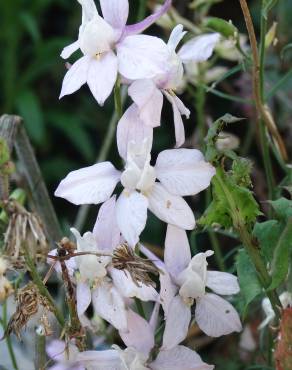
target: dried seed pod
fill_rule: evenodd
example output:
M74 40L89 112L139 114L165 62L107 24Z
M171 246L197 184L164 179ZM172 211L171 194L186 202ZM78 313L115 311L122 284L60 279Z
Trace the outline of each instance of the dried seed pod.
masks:
M146 284L144 285L156 287L155 283L149 276L150 273L156 275L160 274L158 268L154 265L152 261L140 257L135 254L132 248L131 248L125 243L114 250L112 261L113 267L119 270L127 271L130 275L135 284L139 287L141 283Z
M6 255L9 259L14 268L20 269L25 267L24 258L24 245L33 261L45 261L49 248L45 235L42 224L37 214L29 212L15 200L8 200L5 205L5 209L9 216L9 222L4 239L4 250Z

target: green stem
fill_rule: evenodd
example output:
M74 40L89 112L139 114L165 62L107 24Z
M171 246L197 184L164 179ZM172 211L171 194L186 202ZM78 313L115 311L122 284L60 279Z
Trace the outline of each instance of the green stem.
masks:
M221 271L226 271L226 268L224 259L220 246L218 239L215 233L216 232L210 231L208 233L212 245L212 249L213 249L216 262L218 266Z
M11 360L13 367L16 370L18 370L18 367L16 359L11 341L11 338L8 334L6 337L6 342L8 350ZM2 308L3 312L3 316L1 321L4 331L7 325L7 301L5 301Z
M225 185L224 178L225 174L222 168L217 168L217 172L214 180L219 188L220 187L223 192L231 210L230 215L232 218L234 227L238 233L241 240L255 267L258 275L259 280L261 284L265 290L266 294L270 301L276 316L277 320L279 320L280 314L279 310L281 307L281 303L277 294L276 290L269 290L271 283L271 278L268 272L265 264L262 258L260 251L260 247L256 239L252 235L248 228L244 219L241 214L241 211L238 207L232 195L228 189Z
M43 282L36 268L34 263L27 252L26 251L25 259L34 283L38 288L40 294L47 299L50 304L50 305L55 316L61 327L64 327L65 323L65 320L62 314L57 307L51 295L47 289L47 288Z
M202 84L203 76L200 75L204 73L203 69L199 67L199 70L200 80L198 83L195 96L196 97L195 102L196 112L198 131L199 129L199 144L201 147L204 146L204 139L206 135L206 124L204 114L205 114L204 110L205 108L206 96L206 92Z
M147 0L139 0L139 6L137 16L137 22L138 22L144 19L146 14L146 4Z
M36 332L35 354L35 369L38 370L45 370L47 360L46 353L46 336L41 333Z

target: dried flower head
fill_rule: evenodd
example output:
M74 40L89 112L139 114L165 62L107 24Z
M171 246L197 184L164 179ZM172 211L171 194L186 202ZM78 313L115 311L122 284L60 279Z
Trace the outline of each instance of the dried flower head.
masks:
M45 260L48 250L48 245L43 228L42 224L39 218L36 214L29 212L15 200L8 200L5 205L5 209L9 216L9 222L8 227L5 233L4 244L4 250L14 268L24 268L24 247L26 248L31 258L36 261L41 261Z
M154 265L152 261L140 257L134 253L133 249L128 246L128 244L124 243L115 249L113 254L112 263L113 267L119 270L128 271L131 277L135 284L139 287L141 282L147 286L151 286L155 287L156 285L155 283L149 276L150 273L157 275L159 274L158 268Z
M9 335L14 332L20 339L20 331L28 322L38 311L41 306L46 310L50 312L51 308L49 302L45 298L39 294L37 287L31 282L18 291L16 299L17 301L17 307L16 311L12 316L8 324L5 336Z
M2 275L2 277L0 274L0 304L2 304L13 292L14 291L12 286L10 282L6 277Z

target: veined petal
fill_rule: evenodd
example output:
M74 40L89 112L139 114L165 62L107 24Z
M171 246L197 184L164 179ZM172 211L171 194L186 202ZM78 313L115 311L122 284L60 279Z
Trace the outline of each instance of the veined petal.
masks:
M102 106L112 91L117 77L117 70L118 66L117 59L113 51L108 51L101 56L98 60L91 57L91 62L88 70L87 81L89 87L98 104Z
M114 284L122 296L130 298L136 297L143 301L157 301L159 296L156 290L151 286L147 286L141 283L139 287L134 283L131 277L127 271L123 271L113 268L110 273Z
M61 54L60 56L64 59L68 59L74 52L78 50L80 46L79 41L80 40L78 40L73 43L67 46L63 49Z
M193 149L186 149L181 149L165 150L159 154L155 166L157 178L170 193L183 196L190 195L194 195L207 188L210 184L212 178L215 174L215 169L212 165L205 161L203 155L200 151Z
M131 25L125 27L124 36L133 35L137 34L142 32L149 27L165 13L166 13L171 5L171 0L166 0L164 4L153 14L149 16L142 21L138 23Z
M184 126L182 118L182 115L184 115L188 118L189 118L190 112L184 105L178 97L174 95L169 94L167 91L164 91L164 94L169 101L172 105L174 118L175 133L176 141L176 147L179 147L184 143L185 139L185 133Z
M183 45L181 49L179 50L178 54L181 59L184 63L193 62L191 61L197 62L201 62L205 61L212 55L215 45L219 41L220 37L220 33L213 33L211 34L207 34L195 37Z
M96 313L111 324L118 330L126 330L127 326L127 320L126 309L124 301L122 297L115 287L112 284L104 282L99 286L92 292L92 300L94 308Z
M153 78L156 74L164 73L165 69L165 64L168 57L168 50L167 46L160 38L146 35L132 35L134 36L129 36L122 40L117 46L118 67L121 74L126 78L132 80Z
M138 243L140 234L144 229L146 225L147 215L147 211L148 203L147 198L143 195L135 191L131 192L124 190L121 194L117 201L116 209L117 215L117 219L118 225L123 236L132 248Z
M168 314L166 318L166 322L165 329L163 337L163 344L162 346L163 350L172 349L186 338L188 331L189 326L191 319L191 311L190 307L185 304L182 300L179 295L174 297L171 303L168 310Z
M129 95L139 108L139 115L144 124L151 127L155 127L160 126L162 106L163 104L163 96L160 90L156 86L152 80L148 79L141 80L137 80L132 83L128 90Z
M129 5L128 0L100 0L100 3L103 16L106 21L115 29L120 31L120 35L121 35L126 24L128 18L129 10Z
M194 215L192 211L186 202L182 197L171 194L160 184L156 182L148 196L149 205L149 209L160 219L165 222L176 226L186 230L192 230L195 226L195 220Z
M232 274L224 272L216 271L208 271L207 273L207 277L206 286L208 287L216 293L222 295L230 295L239 293L240 289L237 277Z
M190 245L189 244L186 232L182 229L172 225L168 225L167 228L165 243L164 259L168 272L176 279L182 271L187 268L191 259Z
M97 370L122 370L122 365L118 351L113 349L114 350L94 351L85 351L78 354L76 358L78 362L83 364L88 370L92 369Z
M120 241L120 232L117 224L116 215L116 196L113 196L100 207L96 222L94 228L93 233L97 242L98 250L102 250L111 252L115 248L117 247Z
M87 80L88 71L91 63L91 58L88 56L83 56L83 57L77 60L70 68L66 74L64 78L60 95L60 100L64 95L69 95L75 92L79 89L81 88L81 86L85 84Z
M148 356L149 353L154 346L154 333L151 327L147 321L133 311L129 309L127 313L127 330L118 332L127 347L133 347L138 351Z
M87 283L78 282L77 285L76 293L77 307L78 316L80 317L84 314L91 302L91 292L89 287Z
M120 178L120 172L109 162L102 162L89 167L86 167L69 173L66 178L62 180L55 192L55 196L64 198L72 203L77 205L84 204L98 204L108 200Z
M238 313L230 303L222 298L214 294L206 293L202 298L198 299L196 305L195 318L197 323L201 330L209 336L213 337L217 337L229 334L233 332L240 332L242 329L242 327Z
M185 31L183 31L183 25L180 24L176 26L171 33L169 40L167 44L171 51L175 51L175 50L180 42L187 32Z
M151 370L213 370L215 366L209 365L203 362L198 354L194 351L182 345L179 345L169 350L164 350L160 351L155 361L150 364Z
M134 142L141 146L146 138L150 143L150 147L152 147L153 135L153 130L151 126L147 126L143 123L139 117L139 112L138 108L136 104L132 104L125 112L119 122L117 128L117 140L118 150L121 157L126 161L127 159L128 145L130 142Z

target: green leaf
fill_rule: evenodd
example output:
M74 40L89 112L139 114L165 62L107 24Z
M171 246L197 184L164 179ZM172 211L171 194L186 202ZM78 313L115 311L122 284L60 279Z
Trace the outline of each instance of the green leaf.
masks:
M272 282L268 290L272 290L276 288L283 282L284 282L288 274L289 269L289 265L292 249L292 216L288 221L275 248L271 268L272 278Z
M34 42L36 42L40 40L40 34L38 25L35 18L29 13L24 11L19 14L19 17L25 29L29 34Z
M30 90L23 90L18 96L16 101L16 105L20 115L23 117L25 126L27 130L29 135L36 143L40 144L44 140L45 136L45 124L42 110L40 102L38 96Z
M292 217L292 201L287 199L287 198L282 197L275 201L271 201L269 202L272 206L277 216L280 220L286 220L290 217Z
M247 310L248 306L258 295L262 293L262 288L257 276L257 274L253 264L250 259L247 253L244 249L240 249L238 253L236 263L238 277L241 290L245 303L245 311Z
M271 263L273 259L274 251L281 234L283 230L283 226L276 220L270 220L260 223L256 223L253 231L253 235L257 238L260 244L261 248L261 254L265 257L267 262Z

